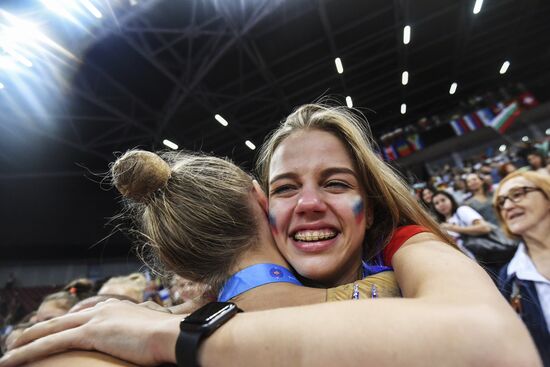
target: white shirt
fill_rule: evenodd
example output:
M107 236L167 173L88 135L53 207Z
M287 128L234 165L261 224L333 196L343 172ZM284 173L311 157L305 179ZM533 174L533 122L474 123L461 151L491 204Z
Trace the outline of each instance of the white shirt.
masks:
M462 227L464 227L473 225L473 222L477 220L482 220L483 218L479 213L472 208L468 206L460 206L453 215L447 221L448 223ZM468 250L463 246L463 241L459 233L452 231L447 231L450 236L454 239L459 249L466 254L469 258L475 259L475 256Z
M515 273L517 278L521 280L532 281L534 282L538 295L539 301L541 305L548 330L550 331L550 280L546 279L543 275L538 272L532 260L527 253L525 245L520 243L514 256L508 265L507 274L509 276Z

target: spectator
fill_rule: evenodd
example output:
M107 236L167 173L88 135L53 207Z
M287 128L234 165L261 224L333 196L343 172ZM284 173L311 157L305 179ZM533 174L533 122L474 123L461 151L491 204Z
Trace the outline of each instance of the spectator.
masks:
M503 293L527 326L537 346L545 366L550 366L550 213L550 177L534 172L517 172L509 175L503 180L497 190L494 202L499 218L504 223L504 229L511 236L522 240L512 260L501 270L499 280L500 286Z
M478 173L471 173L466 176L466 181L468 189L473 195L463 203L471 207L482 216L483 219L495 225L498 225L498 221L492 205L492 194L489 192L490 186Z
M531 168L531 170L544 175L550 176L550 172L547 165L545 155L540 151L535 149L530 151L527 155L527 159Z

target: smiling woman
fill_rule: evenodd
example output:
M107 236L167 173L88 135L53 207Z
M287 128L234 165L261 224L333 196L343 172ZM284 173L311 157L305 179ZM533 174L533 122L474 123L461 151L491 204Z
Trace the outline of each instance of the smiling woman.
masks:
M514 257L500 272L499 281L502 292L525 323L534 339L545 365L550 365L550 294L550 216L550 176L540 174L533 172L516 172L505 177L497 188L494 203L499 219L504 223L504 227L509 235L522 240Z

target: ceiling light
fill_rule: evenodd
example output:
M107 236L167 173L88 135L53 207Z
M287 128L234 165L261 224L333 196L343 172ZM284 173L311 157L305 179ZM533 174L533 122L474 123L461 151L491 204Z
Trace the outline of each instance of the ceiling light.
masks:
M506 72L508 69L510 65L510 62L509 61L505 61L502 65L499 72L501 74L507 73Z
M353 102L351 97L349 96L347 96L346 99L346 103L348 108L352 108L353 106Z
M5 88L3 87L5 87L3 83L0 82L0 90L3 89Z
M227 120L224 119L221 115L217 114L214 116L217 121L223 126L228 126L228 124Z
M256 147L251 141L247 140L246 139L245 143L249 149L250 148L251 150L255 150L256 148Z
M450 87L449 91L449 95L450 93L451 95L455 93L457 88L457 83L455 82L453 82Z
M404 71L402 74L402 83L403 85L407 85L408 83L409 75L407 71Z
M80 1L89 12L97 18L102 18L102 15L100 11L88 0L80 0Z
M178 145L167 139L164 139L163 142L164 145L174 150L176 150L178 149Z
M548 128L545 132L545 134L550 136L550 128Z
M473 10L473 14L478 14L481 10L483 2L483 0L476 0Z
M407 109L407 105L404 103L402 104L401 105L401 114L405 114Z
M407 25L407 26L404 27L403 32L403 42L404 44L408 44L410 41L411 31L411 27Z
M523 136L521 140L524 142L528 142L529 141L529 137L527 136Z
M338 73L341 74L342 74L344 70L343 71L343 66L342 62L340 58L336 58L335 61L336 68Z
M500 152L504 152L506 149L506 144L505 146L504 144L500 146L499 149Z

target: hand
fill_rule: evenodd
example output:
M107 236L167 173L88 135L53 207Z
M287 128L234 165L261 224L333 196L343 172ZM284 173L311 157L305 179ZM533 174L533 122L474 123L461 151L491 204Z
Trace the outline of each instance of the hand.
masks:
M455 231L455 225L448 223L444 222L440 224L440 226L442 229L451 231Z
M167 362L175 362L175 345L179 330L179 323L181 316L155 311L137 305L115 300L108 300L88 309L58 317L35 325L25 330L22 334L12 345L8 346L9 351L0 361L0 367L12 367L43 358L48 355L72 349L95 350L144 366L152 366Z

